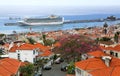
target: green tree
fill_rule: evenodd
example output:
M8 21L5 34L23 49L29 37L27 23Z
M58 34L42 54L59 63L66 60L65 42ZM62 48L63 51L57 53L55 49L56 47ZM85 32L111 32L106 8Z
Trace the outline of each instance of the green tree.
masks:
M36 41L35 40L31 38L27 38L30 44L34 44Z
M69 66L67 68L67 73L70 74L75 74L75 67L74 62L70 62Z
M32 64L27 64L26 66L22 66L20 69L20 73L21 72L23 76L33 76L34 70L34 65Z
M42 37L44 45L45 45L46 41L46 35L44 34L43 33Z
M47 39L46 39L44 43L44 45L49 46L50 46L55 42L53 40Z
M6 35L4 34L0 34L0 38L1 38Z
M99 38L96 38L95 40L98 45L99 42Z
M56 41L54 41L50 39L46 39L46 35L44 33L42 36L44 45L46 46L50 46Z
M44 41L45 39L46 41L46 35L44 34L42 36Z
M106 37L102 37L101 39L100 37L100 41L111 41L111 38Z
M116 32L114 36L114 40L117 44L118 43L119 33L120 32Z
M35 64L35 68L37 72L41 66L42 68L44 64L44 59L39 59L41 60L37 60Z

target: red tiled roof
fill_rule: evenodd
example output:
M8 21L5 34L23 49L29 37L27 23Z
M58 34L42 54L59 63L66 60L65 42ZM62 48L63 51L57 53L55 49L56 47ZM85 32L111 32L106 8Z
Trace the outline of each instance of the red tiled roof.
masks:
M106 50L111 50L116 51L120 51L120 44L117 45L113 47L109 46L107 47L101 46L100 45L101 49Z
M112 57L114 58L111 59L110 66L111 67L120 66L120 59Z
M78 62L75 63L75 66L79 68L87 71L91 74L93 75L91 76L120 76L120 71L119 73L120 67L120 59L116 58L112 58L110 62L110 66L108 68L106 65L103 61L102 59L98 58L92 58Z
M56 43L52 45L55 47L60 47L62 45L58 42L57 41Z
M35 43L37 44L34 44L34 47L38 48L43 51L50 50L50 48L39 43Z
M35 46L31 44L26 43L21 45L16 49L19 50L32 50L36 48Z
M99 47L103 50L105 50L105 46L100 45Z
M7 43L2 46L9 48L9 44Z
M116 66L118 67L111 67L103 69L92 71L89 73L93 75L91 76L120 76L120 71L119 73L120 67L120 66Z
M10 48L9 52L16 52L16 49L19 47L16 45L12 45L14 46Z
M85 70L93 70L105 68L107 67L104 63L100 58L89 58L89 59L78 62L75 63L75 67L76 65L77 67L82 69Z
M47 51L43 52L44 53L39 55L45 57L52 55L50 54L54 54L50 51Z
M6 59L1 59L0 62L0 76L10 76L14 74L14 76L17 72L20 66L21 62L19 62L19 61L15 59L5 58Z
M120 44L119 44L115 46L114 49L116 51L120 51Z
M17 44L12 45L14 46L10 48L9 52L16 52L16 50L33 50L37 48L39 48L41 52L42 50L43 52L47 50L50 50L51 47L45 46L39 43L37 43L33 45L34 44L25 43L23 45L22 43L19 47Z
M110 47L101 46L99 47L103 50L114 50L114 47L108 46Z
M10 48L9 52L16 52L16 50L32 50L36 48L37 47L35 47L31 44L26 43L24 44L23 44L19 46L16 45L18 44L14 44L13 47Z
M28 33L27 36L41 36L39 34L35 33Z
M109 47L111 46L107 47L106 46L105 50L114 50L114 47Z
M4 68L5 67L0 66L0 76L9 76L13 74Z
M97 50L97 51L88 52L87 54L95 57L101 57L107 55L102 51Z

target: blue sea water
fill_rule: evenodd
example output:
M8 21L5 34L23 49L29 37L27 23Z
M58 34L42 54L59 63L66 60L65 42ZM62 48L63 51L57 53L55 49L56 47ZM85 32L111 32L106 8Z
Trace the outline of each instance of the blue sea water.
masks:
M78 28L82 28L96 26L101 26L105 23L103 22L96 22L82 23L77 23L67 24L59 25L55 25L45 26L47 25L43 26L45 25L41 26L22 26L18 25L12 26L5 26L4 23L14 23L20 20L9 20L9 17L0 17L0 33L4 33L9 34L13 32L13 31L20 32L29 32L31 27L32 29L32 31L39 31L37 32L44 31L49 31L64 30ZM65 20L84 20L88 19L86 20L93 19L100 19L105 18L112 15L117 16L115 17L120 18L120 14L92 14L90 15L61 15L63 16ZM109 25L112 25L120 23L120 21L111 21L107 22Z

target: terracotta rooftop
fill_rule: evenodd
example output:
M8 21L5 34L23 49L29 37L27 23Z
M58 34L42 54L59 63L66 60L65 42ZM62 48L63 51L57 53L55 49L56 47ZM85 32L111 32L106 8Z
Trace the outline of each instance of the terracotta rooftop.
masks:
M111 67L120 66L120 59L114 57L111 59L110 66Z
M110 64L108 68L105 63L101 58L100 56L103 55L102 50L101 52L97 51L93 51L95 52L90 52L90 55L92 55L96 56L97 53L98 55L97 54L98 58L89 58L89 59L77 62L75 64L76 67L86 71L90 73L91 74L93 75L91 76L120 76L120 72L117 70L120 70L120 59L113 57L112 58L110 62Z
M41 36L37 33L28 33L27 36Z
M50 50L51 48L52 47L45 46L39 43L37 43L33 45L34 44L25 43L24 44L20 44L19 46L16 44L12 45L14 46L10 48L9 52L16 52L16 50L33 50L37 48L41 49L40 50L40 51L44 51L43 52L47 50Z
M91 56L97 57L101 57L107 55L102 51L97 50L97 51L88 52L87 54Z
M116 66L118 67L111 67L103 69L95 70L96 71L92 71L89 73L93 75L91 76L120 76L120 71L119 73L120 67L120 66Z
M16 49L19 50L32 50L36 48L35 46L31 44L26 43L21 45Z
M5 58L6 59L1 59L0 62L0 76L8 76L15 75L17 73L20 66L21 62L15 59Z
M75 67L76 66L81 69L86 70L95 70L100 69L107 68L107 67L101 59L97 58L89 58L89 59L78 62L75 63Z
M34 44L34 47L38 48L42 51L50 50L50 47L45 46L39 43L35 43L37 44Z
M54 53L51 53L53 52L46 50L48 51L43 52L43 54L40 54L40 56L45 57L49 56Z
M116 51L120 51L120 44L119 44L115 46L114 49Z
M120 44L114 46L113 47L111 46L106 47L104 46L100 46L101 49L106 50L111 50L116 51L120 51Z
M62 45L58 42L57 41L56 43L52 45L55 47L60 47Z
M9 48L9 44L7 43L3 45L4 47Z
M16 45L12 45L14 46L10 48L9 52L16 52L16 49L19 47Z

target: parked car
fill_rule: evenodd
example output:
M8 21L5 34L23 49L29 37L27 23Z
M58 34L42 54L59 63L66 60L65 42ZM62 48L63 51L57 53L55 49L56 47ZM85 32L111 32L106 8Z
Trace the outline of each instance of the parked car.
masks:
M59 59L58 61L55 61L55 64L60 64L60 63Z
M60 60L61 58L60 57L58 58L53 62L56 64L60 64Z
M67 64L61 66L61 71L67 71L69 65Z
M34 76L42 76L42 71L38 71Z
M61 62L64 62L64 59L62 58L61 57L59 61Z
M45 65L44 70L49 70L53 68L49 65L50 66L46 66Z
M35 76L42 76L42 73L39 73Z

